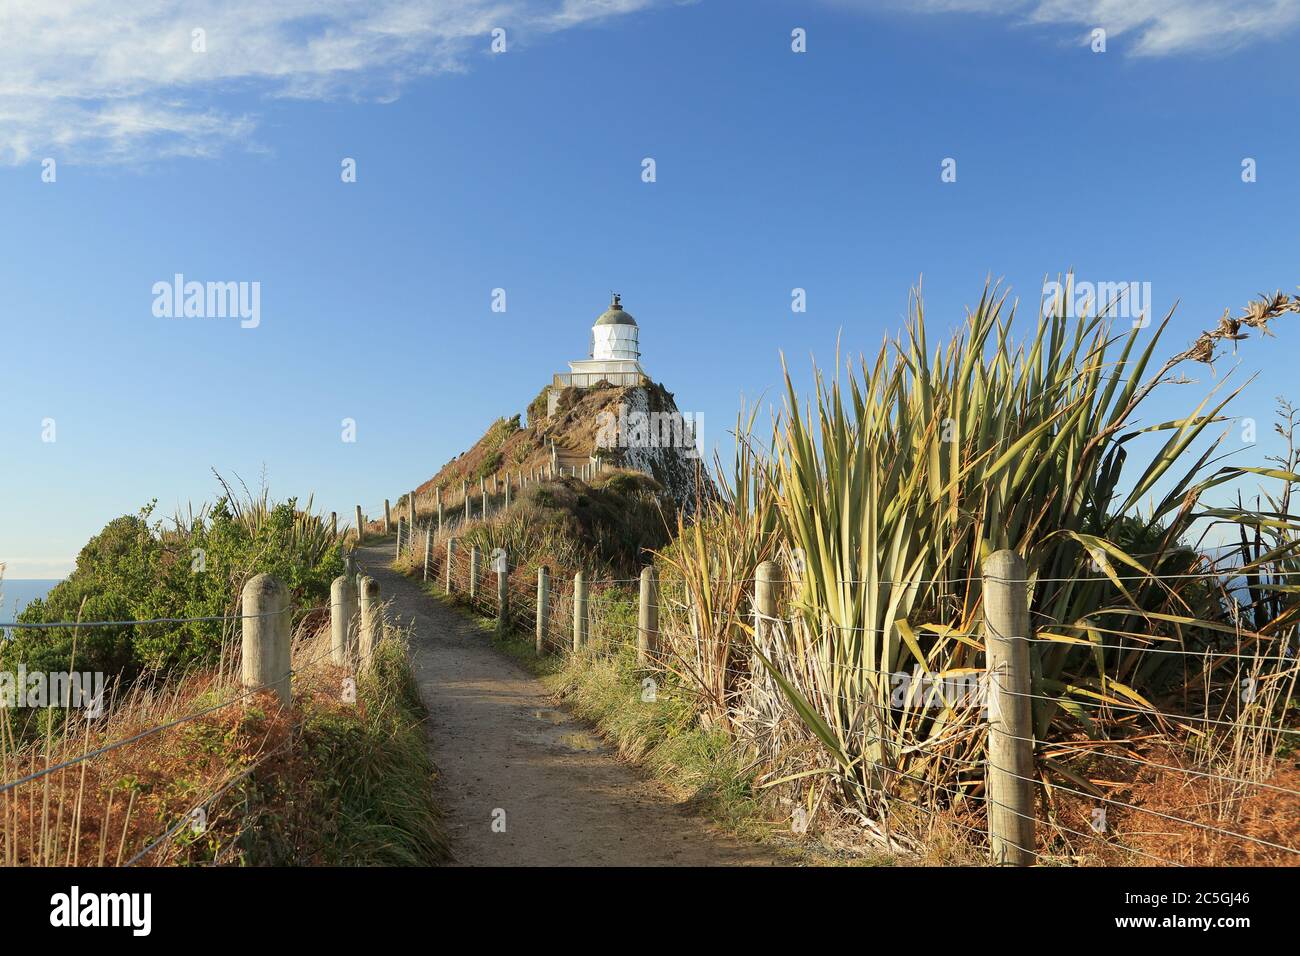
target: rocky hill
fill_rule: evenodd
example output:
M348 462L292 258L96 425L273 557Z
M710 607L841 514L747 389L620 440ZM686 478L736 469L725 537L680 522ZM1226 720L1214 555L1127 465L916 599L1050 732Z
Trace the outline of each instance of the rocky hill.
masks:
M496 420L475 445L445 465L416 491L422 499L436 488L458 491L462 480L476 483L481 478L545 469L552 462L552 453L565 470L597 459L607 468L640 473L653 479L662 494L687 514L695 509L698 499L717 493L694 441L699 421L678 411L672 394L658 384L620 387L566 388L560 394L555 413L547 417L547 397L545 388L527 410L528 424L521 424L521 415Z

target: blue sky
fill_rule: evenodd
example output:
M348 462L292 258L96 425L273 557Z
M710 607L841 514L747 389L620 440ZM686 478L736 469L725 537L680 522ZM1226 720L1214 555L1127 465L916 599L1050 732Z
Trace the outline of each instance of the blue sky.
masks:
M1150 282L1157 314L1182 301L1161 355L1175 351L1261 290L1296 289L1300 176L1294 68L1288 64L1300 13L1297 2L970 0L919 2L698 3L379 0L369 3L144 2L127 14L101 0L14 5L0 53L0 287L4 291L0 491L0 556L11 578L62 576L89 535L156 496L163 512L215 496L211 468L255 482L265 468L274 495L300 495L342 515L399 496L473 442L494 417L520 412L554 373L586 353L589 326L615 289L640 323L644 366L702 420L705 444L724 444L741 400L779 399L781 350L802 376L810 354L832 363L838 336L847 352L871 351L900 330L910 288L923 273L932 335L955 326L991 274L1036 308L1044 277L1073 267L1083 280ZM1281 321L1275 340L1245 342L1214 374L1259 375L1234 408L1260 423L1253 461L1270 452L1273 396L1300 397L1291 363L1300 332ZM190 279L261 283L261 325L245 330L236 320L156 318L151 287L178 272ZM1161 397L1149 418L1190 407L1198 385ZM1106 53L1089 49L1092 27L1108 29ZM793 287L807 289L807 313L790 311ZM357 442L340 441L341 419L357 420ZM957 182L940 182L940 163L957 159ZM793 28L807 30L807 53L791 52ZM341 182L342 159L356 159L357 182ZM506 289L507 312L491 312L492 289ZM491 53L493 27L506 30L506 52ZM1241 182L1245 157L1257 161L1257 182ZM656 160L656 182L642 182L643 158ZM206 53L192 51L194 27L205 29ZM56 160L56 182L42 182L44 159ZM55 420L56 441L42 442L43 419Z

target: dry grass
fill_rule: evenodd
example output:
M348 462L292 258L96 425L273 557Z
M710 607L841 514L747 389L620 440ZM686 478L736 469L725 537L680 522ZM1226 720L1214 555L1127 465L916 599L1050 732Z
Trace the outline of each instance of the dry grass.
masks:
M344 728L366 723L366 707L381 706L360 693L352 704L340 692L351 672L329 661L329 633L317 624L298 628L293 647L293 705L283 709L270 691L248 695L231 676L238 663L192 675L164 686L139 685L94 720L71 715L61 733L48 718L44 735L23 742L12 713L0 709L0 777L10 782L190 716L200 715L0 793L0 862L8 866L225 864L267 861L249 838L251 825L270 829L311 862L311 828L320 828L320 819L301 818L309 804L296 798L320 785L319 729L337 720ZM309 723L318 728L316 745L304 746L303 726ZM195 825L196 808L207 814L202 826Z

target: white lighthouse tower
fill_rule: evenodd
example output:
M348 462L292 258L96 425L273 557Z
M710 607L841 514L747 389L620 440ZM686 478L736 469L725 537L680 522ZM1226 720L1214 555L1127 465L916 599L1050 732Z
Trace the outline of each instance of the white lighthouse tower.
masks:
M598 317L592 328L590 358L569 363L573 375L626 374L644 375L639 362L639 329L634 318L621 307L621 296L615 293L609 308ZM623 384L611 380L612 384Z
M589 388L604 384L616 386L632 386L644 384L648 379L640 363L639 328L634 318L622 308L620 295L614 293L608 309L596 319L591 332L589 358L569 362L570 373L555 375L548 397L548 415L554 414L560 391L566 387Z

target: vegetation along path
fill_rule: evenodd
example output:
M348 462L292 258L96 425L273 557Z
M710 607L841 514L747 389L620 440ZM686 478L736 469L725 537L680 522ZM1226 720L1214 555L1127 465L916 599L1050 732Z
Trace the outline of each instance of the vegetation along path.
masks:
M623 763L590 730L557 707L540 681L491 646L488 637L464 616L421 592L418 584L389 569L392 546L362 547L357 553L361 567L379 582L382 597L392 602L392 613L405 624L413 620L412 656L422 698L430 713L429 734L433 756L440 772L440 798L457 863L465 865L735 865L770 863L768 854L715 833L635 769ZM505 811L505 832L494 832L492 824L495 810Z

